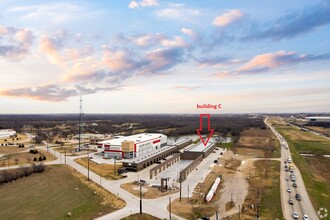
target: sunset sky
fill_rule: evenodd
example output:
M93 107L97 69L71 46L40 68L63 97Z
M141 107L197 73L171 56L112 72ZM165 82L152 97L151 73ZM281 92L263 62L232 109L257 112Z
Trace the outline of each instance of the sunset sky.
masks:
M168 1L159 0L73 1L0 0L0 114L11 113L71 113L79 111L79 96L82 95L84 113L210 113L309 112L329 112L330 106L330 0L316 1L271 0L267 1L222 0ZM222 110L203 110L195 108L197 104L222 104Z

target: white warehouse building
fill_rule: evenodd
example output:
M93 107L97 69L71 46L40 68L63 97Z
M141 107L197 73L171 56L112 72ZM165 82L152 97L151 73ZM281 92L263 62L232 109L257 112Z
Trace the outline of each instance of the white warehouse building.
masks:
M12 136L16 135L16 131L15 131L11 129L0 129L0 138L8 138Z
M104 156L104 158L110 158L125 159L134 158L148 153L167 145L167 136L162 134L152 133L144 133L123 137L118 137L110 140L102 141L98 143L98 152Z

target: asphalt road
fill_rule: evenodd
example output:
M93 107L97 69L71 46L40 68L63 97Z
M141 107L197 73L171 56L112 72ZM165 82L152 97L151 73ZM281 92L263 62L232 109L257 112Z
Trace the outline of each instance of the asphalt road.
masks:
M317 214L311 202L307 192L299 169L295 166L293 162L289 163L287 161L291 156L290 149L287 142L271 125L267 123L267 119L266 117L265 122L267 125L277 137L281 144L281 166L280 175L281 181L280 179L281 193L281 201L283 214L285 219L293 219L292 213L294 211L298 212L299 219L302 219L303 215L306 214L308 215L309 219L314 220L319 219ZM291 180L290 176L290 172L286 172L284 167L286 162L287 166L292 165L294 169L294 174L296 179L297 189L292 186L293 182ZM299 201L294 197L298 192L301 196L301 201ZM294 204L291 206L288 202L289 198L292 198ZM291 193L287 192L288 188L291 188ZM285 179L288 178L288 181Z

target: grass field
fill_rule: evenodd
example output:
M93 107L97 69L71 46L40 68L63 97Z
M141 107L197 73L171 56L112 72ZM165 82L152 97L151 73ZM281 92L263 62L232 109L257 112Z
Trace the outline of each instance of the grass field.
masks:
M123 207L125 204L122 200L99 187L95 184L91 182L87 182L83 176L77 173L67 166L60 165L56 165L47 170L43 173L34 175L20 179L12 183L0 185L0 213L1 219L22 220L20 219L49 220L66 219L69 212L73 213L70 219L92 219L96 217L113 211Z
M277 158L280 157L280 147L279 143L275 137L270 130L264 130L256 128L251 128L242 132L238 141L235 145L233 149L235 153L252 156L253 157L265 157L267 154L267 157L273 157ZM271 151L270 155L265 151Z
M11 154L7 154L6 157L9 157L9 165L21 165L28 164L34 162L33 159L36 157L38 160L41 155L41 157L46 156L46 160L41 161L43 162L47 162L52 161L56 159L53 155L45 151L38 149L38 153L36 154L32 154L28 152L20 152ZM4 161L0 161L0 167L7 166L8 166L8 160L2 160Z
M1 144L16 143L17 141L21 142L28 139L28 136L26 134L22 134L18 133L16 138L0 138L0 146ZM17 139L18 137L18 141Z
M302 175L305 185L314 207L317 211L321 207L329 207L330 202L330 198L329 194L330 190L330 158L326 158L322 156L309 157L301 156L300 153L309 153L317 155L330 154L330 140L301 130L290 126L277 125L275 126L279 133L285 137L289 145L293 160L296 165L299 169Z
M330 135L330 128L326 128L315 126L306 126L307 128L315 131L318 132L325 134Z
M127 217L120 219L123 220L160 220L160 219L155 217L148 214L143 214L145 213L141 214L138 213L134 214L133 214Z
M117 163L115 168L113 164L98 164L90 160L90 165L89 163L90 170L99 175L100 175L105 178L111 180L116 180L124 178L120 175L117 175L117 173L118 169L122 167L122 165L121 163ZM88 165L88 161L86 157L82 158L79 158L75 160L76 162L85 167L89 166Z
M23 148L19 148L18 146L0 146L0 154L11 154L20 152L28 149L27 147Z
M273 219L277 218L282 219L283 215L281 206L280 193L280 177L279 179L280 171L280 161L264 160L259 160L254 162L255 171L253 172L254 174L248 180L250 185L249 189L248 194L244 202L244 206L248 208L252 203L255 207L259 200L261 219ZM256 216L256 209L252 209L246 208L242 213L248 216ZM268 165L268 171L265 170ZM259 191L259 196L257 195Z

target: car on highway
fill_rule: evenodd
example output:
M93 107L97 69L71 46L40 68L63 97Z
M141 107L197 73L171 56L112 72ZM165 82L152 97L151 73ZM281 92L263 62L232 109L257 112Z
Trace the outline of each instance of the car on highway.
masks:
M301 197L300 194L297 193L296 196L295 196L298 201L301 201Z
M292 184L294 188L297 188L297 183L296 182L292 182L294 183Z
M308 215L304 214L303 219L304 220L309 220Z
M289 204L292 205L293 205L293 199L291 197L288 201Z
M293 215L292 213L294 219L299 219L299 216L297 212L295 211L293 211Z
M291 189L289 187L287 190L288 193L291 193Z

